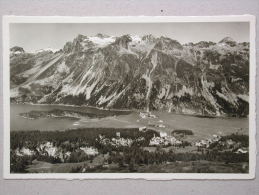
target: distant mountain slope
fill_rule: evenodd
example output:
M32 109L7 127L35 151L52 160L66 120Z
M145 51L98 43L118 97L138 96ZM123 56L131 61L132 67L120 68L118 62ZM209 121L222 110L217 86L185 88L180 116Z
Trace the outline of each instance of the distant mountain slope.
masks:
M71 42L67 42L62 50L57 51L49 48L33 53L26 53L21 47L15 47L10 49L11 91L11 102L24 102L58 104L67 104L88 105L107 108L133 109L164 110L181 113L238 116L244 116L248 115L249 75L249 43L237 43L228 36L218 43L208 42L191 43L182 45L177 41L166 37L155 37L151 35L140 36L124 35L120 37L115 37L100 34L90 37L79 35Z

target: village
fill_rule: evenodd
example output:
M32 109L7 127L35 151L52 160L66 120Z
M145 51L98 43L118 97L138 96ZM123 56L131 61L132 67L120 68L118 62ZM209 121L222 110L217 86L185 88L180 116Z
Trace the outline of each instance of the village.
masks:
M135 158L137 154L144 155L146 159L152 158L151 162L161 163L161 159L166 162L179 158L179 160L190 161L187 159L211 159L211 153L213 153L215 159L217 155L225 155L225 153L233 155L248 155L248 137L241 134L222 135L213 134L204 139L192 139L194 135L193 131L189 129L172 129L168 132L168 127L164 121L150 112L140 112L137 121L140 127L133 129L123 129L125 128L111 129L104 128L94 129L90 128L86 129L77 129L69 130L64 132L60 131L54 132L24 132L22 136L26 136L21 140L27 140L12 147L11 157L15 158L30 159L30 164L34 162L47 162L53 164L59 164L79 163L84 162L88 165L77 171L81 171L86 172L101 166L106 169L113 167L129 166L129 162L124 160L128 158ZM19 139L21 133L17 132L12 132L11 139ZM136 164L143 162L136 159ZM241 160L247 158L242 156ZM147 124L143 127L141 124ZM194 157L190 156L197 155Z
M170 147L172 150L172 147L177 150L177 149L186 147L189 152L188 147L194 149L193 152L197 152L206 151L217 145L221 152L226 151L231 151L237 153L248 153L248 147L243 147L241 142L234 141L231 139L227 139L223 141L221 136L217 135L213 135L212 138L204 139L196 142L190 143L179 138L177 138L164 132L160 132L158 136L154 134L152 138L149 140L149 144L145 148L146 151L148 148L166 148ZM64 142L62 146L55 146L52 142L48 141L40 144L34 150L29 148L25 146L19 149L18 147L15 151L16 156L32 156L37 154L39 155L52 157L60 159L61 162L67 162L73 152L82 152L88 157L92 157L96 156L101 153L93 146L80 146L71 150L64 149L64 145L71 146L69 145L73 144L68 141ZM105 137L105 135L99 134L96 140L97 143L105 147L116 148L126 147L129 148L131 147L133 143L140 143L146 140L144 137L139 137L135 139L126 138L120 137L120 132L116 132L116 136L110 139ZM144 131L144 128L140 128L140 131ZM181 149L181 153L185 150ZM152 150L147 150L151 152Z

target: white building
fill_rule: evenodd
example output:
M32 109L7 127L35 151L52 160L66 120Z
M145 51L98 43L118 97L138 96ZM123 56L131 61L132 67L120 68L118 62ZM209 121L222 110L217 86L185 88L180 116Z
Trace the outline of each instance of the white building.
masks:
M22 156L26 155L30 156L35 154L35 152L27 148L24 147L22 148L20 150L18 149L17 148L15 152L17 156Z
M87 155L92 156L98 155L98 150L96 148L90 147L81 147L79 148L87 154Z
M146 130L146 126L142 126L144 127L139 127L139 131L145 131Z
M167 133L165 132L160 132L160 137L166 137L167 135Z

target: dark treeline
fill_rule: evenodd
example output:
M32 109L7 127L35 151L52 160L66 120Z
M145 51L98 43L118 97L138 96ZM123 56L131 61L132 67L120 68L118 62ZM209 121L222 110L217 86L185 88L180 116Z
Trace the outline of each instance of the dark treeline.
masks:
M184 161L184 162L205 160L209 161L229 163L233 163L248 162L249 157L248 153L244 154L238 154L231 152L227 151L223 152L217 151L208 151L200 153L188 153L190 152L182 153L176 153L171 150L168 153L162 150L154 152L143 151L141 148L135 147L125 149L124 154L116 152L111 155L108 161L110 163L117 163L121 166L129 165L128 166L130 170L132 166L134 167L138 165L147 165L160 164L168 162Z
M90 156L78 148L88 146L90 146L98 149L99 154L108 154L107 164L115 164L122 169L126 169L130 172L137 171L139 165L158 165L170 162L178 162L176 161L190 162L203 160L212 162L235 163L248 162L249 158L249 153L235 153L234 150L227 150L220 144L230 139L240 144L240 147L248 147L249 143L248 135L232 134L227 136L223 136L219 141L214 143L208 148L204 148L199 151L190 153L190 152L179 153L172 151L174 150L165 151L162 146L158 146L155 151L151 152L143 149L149 145L150 140L154 135L159 136L157 132L150 130L143 132L136 129L114 129L93 128L89 129L84 129L61 131L15 131L11 132L11 172L26 172L26 167L31 164L34 159L41 161L52 163L62 163L61 159L57 156L57 157L39 154L36 148L41 144L48 141L54 144L52 145L59 148L64 152L70 151L71 155L63 161L64 163L83 162L94 160L94 156ZM128 138L133 140L132 144L128 146L116 146L108 144L103 144L100 142L99 135L102 135L106 138L111 139L117 136L120 131L120 137L126 139ZM31 156L17 156L14 150L23 148L25 147L36 152ZM77 168L73 172L82 171L82 168ZM137 139L141 137L145 139Z
M94 157L86 154L78 148L83 147L93 147L98 149L98 152L103 154L110 153L114 151L123 151L125 148L125 146L120 146L118 147L107 144L108 145L101 144L99 139L99 135L102 135L106 138L110 139L116 137L116 133L120 132L120 137L127 139L128 138L133 140L132 145L140 147L141 146L148 146L150 140L154 135L159 136L159 134L152 130L148 130L145 132L141 132L137 129L133 129L131 128L127 129L101 128L91 128L87 129L83 129L60 131L11 131L11 150L10 154L11 158L10 160L11 164L11 172L24 172L27 165L31 164L34 159L41 161L52 163L60 163L62 162L60 158L47 155L43 155L39 153L37 149L39 145L47 142L51 142L55 147L62 149L63 153L67 152L67 151L71 152L71 156L63 161L67 163L80 162L94 159ZM20 156L16 155L15 150L23 148L23 147L27 148L35 152L32 156ZM141 137L145 138L138 141L135 140Z
M99 135L105 135L105 138L112 138L116 137L116 133L120 131L120 137L124 138L128 138L133 140L140 137L144 137L145 141L141 143L146 146L148 145L150 140L154 135L159 136L157 132L153 130L148 130L144 132L139 131L139 129L128 128L117 128L119 129L113 128L87 128L83 129L72 130L60 131L11 131L11 149L21 148L25 146L30 149L34 149L41 143L48 141L53 143L56 147L62 146L63 142L75 143L69 145L76 148L83 146L93 146L99 149L102 149L100 145L96 140Z

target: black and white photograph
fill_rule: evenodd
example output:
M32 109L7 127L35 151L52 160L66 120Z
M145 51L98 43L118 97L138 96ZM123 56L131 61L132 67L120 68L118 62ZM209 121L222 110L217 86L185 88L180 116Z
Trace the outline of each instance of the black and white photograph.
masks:
M39 17L24 17L6 16L4 22L4 112L5 135L4 139L5 177L10 178L136 178L216 179L248 179L254 177L255 161L255 33L254 18L250 16L192 17Z

